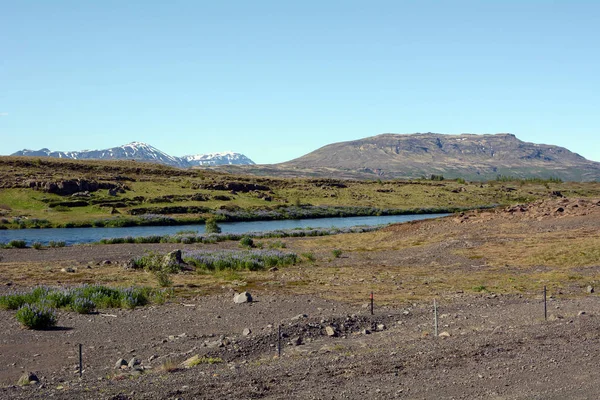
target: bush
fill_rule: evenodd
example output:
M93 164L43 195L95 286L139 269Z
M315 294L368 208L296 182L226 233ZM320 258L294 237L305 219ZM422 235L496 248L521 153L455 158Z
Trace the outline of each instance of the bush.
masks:
M206 220L205 227L205 232L210 234L211 233L221 233L221 229L217 223L216 219L215 218L211 218Z
M70 303L72 310L80 314L88 314L95 310L95 305L89 298L81 297L77 297Z
M316 258L313 253L302 253L301 255L307 259L308 261L313 262L317 259Z
M38 249L38 250L44 247L43 246L40 242L34 242L32 245L32 246L34 249Z
M8 242L8 247L17 248L26 248L27 246L26 241L24 240L12 240Z
M338 249L334 249L332 252L332 253L334 257L335 258L339 258L341 256L342 252L342 250Z
M48 246L53 248L64 247L66 246L66 243L63 241L49 241L49 242Z
M247 236L244 236L240 241L240 245L243 247L252 248L254 247L254 243L253 239Z
M171 286L173 282L169 275L167 271L160 269L161 270L157 270L153 271L153 273L156 278L160 287L169 287Z
M54 310L42 306L42 307L34 305L25 304L16 312L16 319L24 326L30 329L38 330L41 329L47 329L56 325L57 319Z

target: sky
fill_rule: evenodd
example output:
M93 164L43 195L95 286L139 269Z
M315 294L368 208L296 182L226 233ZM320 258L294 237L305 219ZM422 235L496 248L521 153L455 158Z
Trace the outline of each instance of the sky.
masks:
M225 151L241 152L258 163L275 163L293 159L330 143L359 139L383 133L513 133L523 141L563 146L591 160L600 161L599 119L600 115L600 1L529 1L525 0L437 1L345 1L189 0L97 0L0 0L0 155L7 155L22 149L80 150L109 148L135 141L145 142L173 156Z

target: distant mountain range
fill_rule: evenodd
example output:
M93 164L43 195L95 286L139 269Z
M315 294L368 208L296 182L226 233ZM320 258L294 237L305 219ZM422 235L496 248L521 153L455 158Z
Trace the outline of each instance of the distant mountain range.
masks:
M89 159L108 160L132 160L159 163L181 168L187 168L197 166L238 165L252 165L256 163L241 153L227 152L192 155L180 157L171 156L145 143L139 142L133 142L122 146L101 150L66 151L68 152L56 151L52 151L46 148L38 150L21 150L11 155L16 156L42 156L83 160Z

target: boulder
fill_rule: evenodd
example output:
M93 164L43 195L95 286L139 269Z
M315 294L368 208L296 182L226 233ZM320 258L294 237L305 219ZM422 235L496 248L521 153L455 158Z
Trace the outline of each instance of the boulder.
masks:
M37 383L40 381L39 380L35 373L31 372L25 372L19 379L18 381L18 385L23 386L31 384Z
M127 366L127 362L122 358L120 358L115 364L115 369L120 369L124 366Z
M137 358L133 357L129 362L127 365L130 368L134 368L135 366L140 364L140 362Z
M248 292L241 292L243 293L236 294L233 299L234 303L238 304L249 303L253 301L251 294Z
M325 329L326 334L331 337L335 336L336 335L336 331L334 327L330 326L327 326Z
M181 270L185 263L182 258L182 254L181 250L175 250L166 254L163 259L162 264L162 268L170 270Z

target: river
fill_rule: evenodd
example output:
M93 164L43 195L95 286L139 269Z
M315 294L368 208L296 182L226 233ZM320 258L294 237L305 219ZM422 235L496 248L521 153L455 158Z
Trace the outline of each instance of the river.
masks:
M104 238L136 237L156 235L162 236L175 234L181 231L194 231L200 234L204 233L204 224L194 224L192 225L162 226L141 226L117 228L63 228L8 230L0 230L0 242L5 244L12 240L25 240L29 246L36 241L46 246L50 241L63 242L67 245L79 244L96 242ZM344 217L310 219L226 222L219 223L223 233L235 233L256 232L305 228L342 228L356 226L370 226L441 217L449 214L417 214L411 215Z

